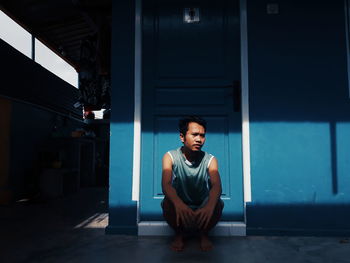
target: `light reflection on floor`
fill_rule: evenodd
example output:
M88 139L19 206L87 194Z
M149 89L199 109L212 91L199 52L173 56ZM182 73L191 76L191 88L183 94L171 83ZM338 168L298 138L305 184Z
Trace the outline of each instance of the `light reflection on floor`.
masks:
M97 213L82 222L74 227L75 229L82 228L105 228L108 224L108 213Z

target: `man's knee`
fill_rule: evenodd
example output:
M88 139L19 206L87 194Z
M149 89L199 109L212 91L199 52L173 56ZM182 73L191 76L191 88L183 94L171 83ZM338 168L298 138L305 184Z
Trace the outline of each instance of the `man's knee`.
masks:
M175 228L176 226L176 213L175 208L173 204L169 199L165 198L164 198L161 204L161 205L163 212L163 216L164 218L171 227Z
M214 210L213 215L212 217L214 221L219 221L221 217L224 206L224 202L220 199L219 199Z
M220 214L221 216L224 207L224 203L220 198L217 203L215 208L215 212Z
M175 212L175 208L173 204L169 199L166 198L165 197L161 203L161 206L163 211L163 215L165 211L167 213L171 212L169 213Z

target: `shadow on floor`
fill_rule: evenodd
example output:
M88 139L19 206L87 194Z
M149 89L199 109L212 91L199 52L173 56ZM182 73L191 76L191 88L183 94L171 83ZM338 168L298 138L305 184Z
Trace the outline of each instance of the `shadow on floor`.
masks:
M281 262L285 263L292 262L349 262L350 246L349 239L345 238L297 237L269 237L261 236L239 237L217 237L213 239L215 246L214 250L207 252L200 251L197 240L193 239L189 240L184 252L174 252L169 249L171 237L145 237L114 235L105 235L105 227L108 223L107 208L108 190L104 188L83 188L76 194L53 200L42 202L17 203L11 206L0 207L0 263L15 262L114 262L120 263L127 262L240 262L248 263L253 262Z

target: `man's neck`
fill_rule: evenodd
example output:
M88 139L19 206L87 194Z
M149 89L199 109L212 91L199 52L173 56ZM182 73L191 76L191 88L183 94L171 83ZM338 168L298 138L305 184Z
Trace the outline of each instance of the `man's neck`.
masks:
M202 153L201 151L193 151L185 147L181 147L181 150L186 159L191 162L194 162L198 160Z

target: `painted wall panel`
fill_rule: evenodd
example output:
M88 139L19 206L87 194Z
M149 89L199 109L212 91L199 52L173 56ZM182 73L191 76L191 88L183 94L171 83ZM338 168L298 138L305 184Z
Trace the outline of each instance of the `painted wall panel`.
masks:
M349 203L350 197L350 156L349 152L350 146L349 134L350 130L350 122L338 122L335 127L336 139L336 150L335 154L336 160L336 167L335 165L337 175L338 175L336 183L336 187L337 193L336 198L338 203Z
M301 203L329 202L333 195L332 188L333 183L331 169L331 153L329 127L329 123L267 123L263 122L251 124L251 129L255 132L251 139L251 149L256 157L252 159L251 163L252 173L258 173L260 177L254 177L253 189L264 189L264 191L253 191L253 200L262 200L269 203Z
M111 79L112 89L111 117L110 122L110 168L109 183L110 187L109 196L109 224L106 229L107 234L137 234L137 205L135 201L132 201L133 149L134 117L134 55L135 5L134 1L113 1L112 38L112 75Z
M277 2L280 14L270 15L266 12L267 1L248 1L249 76L251 155L252 201L247 205L247 221L248 233L262 233L266 234L287 233L327 234L344 233L350 229L350 217L349 209L350 200L349 175L350 135L350 106L347 79L345 20L343 1L283 1Z

